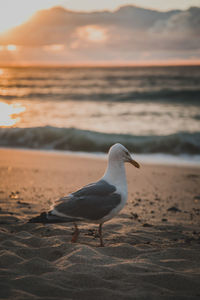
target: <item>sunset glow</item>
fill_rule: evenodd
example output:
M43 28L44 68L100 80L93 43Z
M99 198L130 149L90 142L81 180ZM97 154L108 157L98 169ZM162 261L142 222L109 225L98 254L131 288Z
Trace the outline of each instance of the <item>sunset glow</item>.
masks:
M14 45L8 45L7 48L8 51L16 51L17 49L18 48Z
M9 44L11 45L0 46L0 51L14 51L18 50L19 47L15 46L17 45L13 45Z
M4 102L0 102L0 126L5 127L13 126L14 125L18 122L20 121L20 119L19 115L23 112L25 111L25 107L24 107L19 104L8 104Z
M100 27L96 26L86 26L84 27L80 27L78 30L78 34L80 37L89 41L96 42L101 42L106 40L106 35L105 30Z
M64 49L64 45L60 44L54 44L52 45L44 46L44 50L49 51L56 52L60 51Z

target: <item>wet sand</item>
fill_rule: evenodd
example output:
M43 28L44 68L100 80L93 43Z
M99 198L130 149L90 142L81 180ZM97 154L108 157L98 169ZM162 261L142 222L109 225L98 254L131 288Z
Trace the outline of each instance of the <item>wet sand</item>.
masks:
M70 242L73 230L72 224L43 225L39 224L26 224L28 219L49 208L55 200L99 178L104 172L106 165L106 160L81 157L56 153L20 150L0 149L0 299L43 299L47 300L64 299L186 299L200 299L200 168L153 165L143 165L139 170L130 165L126 166L129 192L128 203L118 216L106 223L103 228L105 247L100 249L96 225L90 224L80 224L81 233L78 241L75 245Z

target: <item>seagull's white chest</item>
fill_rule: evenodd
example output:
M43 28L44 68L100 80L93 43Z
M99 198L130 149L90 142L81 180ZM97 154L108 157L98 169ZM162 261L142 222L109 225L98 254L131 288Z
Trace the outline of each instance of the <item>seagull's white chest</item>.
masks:
M128 194L125 170L124 162L130 162L134 165L139 168L139 164L134 161L131 157L128 151L120 151L121 149L119 144L117 144L109 151L109 155L108 166L104 175L101 179L105 181L111 186L115 187L113 194L115 193L119 195L120 197L120 201L115 205L111 207L111 209L108 214L107 214L97 222L100 223L100 224L104 222L109 220L119 213L121 209L125 206L127 199ZM118 147L119 153L117 150ZM109 196L112 197L112 194ZM124 153L126 153L126 157Z
M125 180L119 184L116 185L117 189L116 190L117 194L118 192L121 196L121 201L125 206L125 204L127 200L128 193L127 191L127 187L126 180Z
M128 194L127 187L126 178L124 178L126 179L119 184L115 186L117 186L116 193L119 193L121 197L121 199L118 210L119 211L123 208L126 203Z

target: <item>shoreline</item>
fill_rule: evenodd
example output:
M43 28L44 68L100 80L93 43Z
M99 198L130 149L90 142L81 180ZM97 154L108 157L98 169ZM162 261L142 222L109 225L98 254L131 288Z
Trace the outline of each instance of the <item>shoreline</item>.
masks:
M87 184L98 180L104 173L106 166L106 161L101 159L38 151L30 151L18 149L4 149L0 148L0 249L1 297L8 300L17 299L35 300L88 299L123 300L142 299L152 299L169 300L173 299L190 300L198 300L200 295L200 191L199 187L200 169L195 167L191 167L148 164L142 164L141 169L136 169L131 164L126 164L126 169L128 188L128 200L125 207L118 215L103 226L104 248L98 247L99 241L97 230L97 226L93 224L81 223L79 227L81 231L77 244L71 243L73 224L51 224L47 225L26 223L30 218L50 209L51 205L59 198L64 196Z
M136 160L140 161L142 164L167 166L167 165L171 166L190 167L200 168L200 155L187 155L189 154L174 155L161 153L157 153L141 154L136 153L134 154L133 154ZM51 154L75 156L85 158L89 158L105 160L107 159L107 154L102 152L94 152L74 151L66 150L44 149L36 149L19 147L8 147L0 146L0 152L2 148L2 150L25 151L47 153Z

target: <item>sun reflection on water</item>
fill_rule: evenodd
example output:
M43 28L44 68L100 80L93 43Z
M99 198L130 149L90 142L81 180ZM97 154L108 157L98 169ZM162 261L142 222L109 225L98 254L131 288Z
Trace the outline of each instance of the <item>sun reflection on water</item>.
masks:
M20 104L19 103L15 104L9 104L4 102L0 102L0 126L3 127L10 127L16 125L20 120L20 114L26 110L26 108Z

